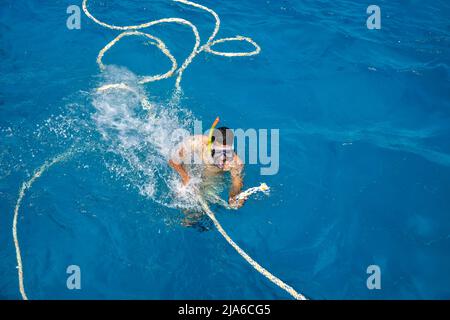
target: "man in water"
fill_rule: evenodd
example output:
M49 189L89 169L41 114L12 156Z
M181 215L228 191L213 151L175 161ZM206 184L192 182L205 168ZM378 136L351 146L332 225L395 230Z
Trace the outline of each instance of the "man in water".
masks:
M168 164L178 172L182 180L183 185L187 185L191 178L188 171L189 165L202 165L202 183L208 184L207 180L214 181L214 177L226 172L230 172L231 180L231 184L228 201L229 205L234 208L239 208L244 204L245 199L236 200L236 196L240 193L243 185L243 180L242 176L243 164L241 160L234 151L233 146L234 135L230 129L226 127L215 128L210 142L209 136L199 135L189 136L182 141L174 151L172 158Z

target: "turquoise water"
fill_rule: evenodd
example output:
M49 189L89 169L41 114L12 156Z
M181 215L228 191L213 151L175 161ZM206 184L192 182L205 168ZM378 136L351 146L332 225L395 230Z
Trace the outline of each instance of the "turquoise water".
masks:
M176 77L144 85L136 85L136 76L163 73L171 68L168 59L141 38L129 38L118 43L104 59L105 64L116 65L101 73L95 61L99 50L120 33L95 24L81 12L81 30L66 29L67 7L82 1L2 1L0 8L0 233L0 298L20 299L11 224L20 187L46 161L69 149L77 151L72 157L48 169L26 194L19 213L18 233L23 257L25 288L30 299L284 299L291 298L252 269L223 239L206 220L204 228L184 228L180 223L186 199L176 199L176 178L163 160L168 148L164 139L176 127L191 128L194 119L203 120L207 127L219 114L222 124L237 128L280 128L280 171L274 176L260 176L260 165L246 165L245 187L251 187L265 180L272 188L271 196L252 199L238 212L212 207L230 236L261 264L302 293L313 299L450 299L450 198L450 85L450 6L448 1L378 1L382 17L382 30L367 30L367 4L360 1L221 1L201 0L201 4L215 10L222 21L217 39L239 35L251 37L262 49L258 56L229 58L200 53L184 73L179 101L172 100ZM166 17L183 17L196 25L204 43L214 28L214 19L203 11L170 1L92 1L87 5L96 18L118 25L132 25ZM162 39L180 64L189 55L195 40L187 26L167 25L143 29ZM117 80L128 82L154 105L150 114L142 109L135 95L123 93L95 94L96 87ZM66 289L66 267L74 264L81 267L82 290ZM366 289L366 267L374 264L381 267L381 290ZM223 43L216 48L225 51L252 51L251 45L244 43Z

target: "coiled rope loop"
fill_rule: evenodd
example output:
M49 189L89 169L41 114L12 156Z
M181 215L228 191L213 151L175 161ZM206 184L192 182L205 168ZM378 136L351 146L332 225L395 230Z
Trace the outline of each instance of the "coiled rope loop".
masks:
M204 6L190 1L182 0L174 0L174 1L206 11L214 17L215 21L215 28L205 44L200 47L201 40L198 30L190 21L179 18L166 18L147 22L139 25L123 26L118 26L100 21L92 15L88 9L87 4L88 0L83 0L82 8L87 17L96 23L108 29L126 31L120 34L103 48L100 51L97 58L97 62L100 68L104 70L104 65L102 61L104 54L119 41L125 36L145 36L157 42L153 43L172 61L172 69L164 74L153 76L145 76L141 78L140 83L144 83L166 79L172 76L177 68L177 64L175 59L167 48L163 41L147 33L139 32L126 32L129 30L135 30L147 28L156 25L166 23L174 23L189 26L194 34L195 39L195 43L191 53L185 60L181 66L177 71L178 75L176 79L175 86L177 90L181 90L180 82L181 82L183 73L196 56L203 51L215 55L228 57L249 56L259 54L261 50L257 43L247 37L239 36L214 40L220 28L220 17L212 10ZM248 42L256 48L250 52L221 52L210 48L219 43L229 42L231 41L241 41Z

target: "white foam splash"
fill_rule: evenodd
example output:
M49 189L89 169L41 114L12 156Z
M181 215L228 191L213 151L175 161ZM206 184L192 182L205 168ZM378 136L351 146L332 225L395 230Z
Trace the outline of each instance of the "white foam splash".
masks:
M189 130L193 125L194 118L190 112L180 107L179 101L162 102L150 101L149 109L144 109L141 103L142 99L147 99L145 92L136 75L124 68L111 66L102 75L100 87L113 83L124 83L129 90L105 90L97 91L92 94L92 101L95 111L92 117L97 128L103 139L106 151L113 153L115 160L107 160L107 167L118 176L127 180L130 185L138 190L141 195L148 197L165 206L177 208L189 208L198 205L192 200L195 190L196 181L195 177L188 187L182 186L175 172L169 167L167 162L174 146L184 137L173 138L172 133L179 128Z

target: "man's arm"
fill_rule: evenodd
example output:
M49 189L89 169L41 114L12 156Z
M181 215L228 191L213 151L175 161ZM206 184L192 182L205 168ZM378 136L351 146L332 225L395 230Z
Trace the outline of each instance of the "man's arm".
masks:
M175 150L177 151L171 155L173 156L169 161L169 165L176 170L182 179L183 185L188 185L190 178L186 169L186 164L193 163L192 161L195 161L196 157L201 157L201 154L203 146L206 143L207 137L199 135L191 136L184 139Z
M190 179L190 178L188 174L183 165L184 164L179 164L175 163L172 159L170 160L169 161L169 165L177 171L180 176L182 180L183 185L187 185Z
M183 185L187 185L190 179L190 178L183 164L182 160L184 159L185 153L185 152L182 146L176 151L176 159L173 159L173 158L168 161L169 165L177 171L180 176L182 180Z
M231 185L229 195L229 204L232 206L241 207L244 203L246 199L241 199L238 203L235 199L236 196L240 193L243 186L243 176L242 178L243 165L241 161L237 155L235 155L233 161L233 165L230 171L231 177Z

